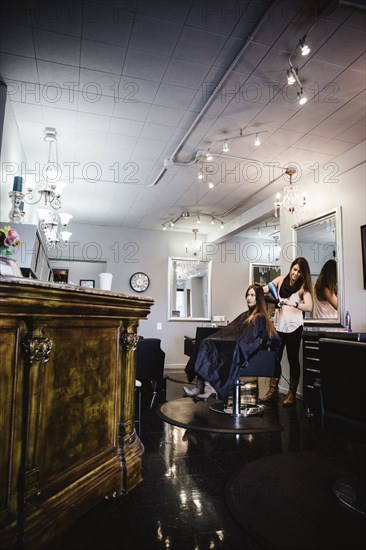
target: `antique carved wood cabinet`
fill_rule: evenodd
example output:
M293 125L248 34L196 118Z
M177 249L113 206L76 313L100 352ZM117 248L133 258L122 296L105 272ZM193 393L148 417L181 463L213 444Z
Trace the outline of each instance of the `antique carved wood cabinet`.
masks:
M1 402L0 431L0 548L40 548L46 546L53 537L104 497L126 493L142 481L143 446L134 429L135 352L139 320L146 318L153 303L152 299L125 294L9 277L0 279L0 396Z

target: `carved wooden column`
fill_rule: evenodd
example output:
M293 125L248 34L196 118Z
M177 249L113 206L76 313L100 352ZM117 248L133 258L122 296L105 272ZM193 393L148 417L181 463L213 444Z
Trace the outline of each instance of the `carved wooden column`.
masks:
M22 342L25 362L27 369L24 380L24 386L26 390L25 397L25 418L27 439L25 453L25 482L24 493L25 499L39 492L39 479L38 456L41 418L42 412L42 393L44 372L44 368L49 359L49 356L53 346L53 342L43 334L43 325L36 325Z
M121 381L122 385L121 406L120 441L120 452L122 467L124 471L123 484L123 492L127 492L129 488L135 486L142 478L136 474L138 468L132 468L132 475L126 470L125 465L128 454L128 463L135 465L141 463L144 450L143 446L136 433L135 428L135 399L131 399L130 395L135 395L136 357L136 351L137 343L139 338L137 333L138 321L124 323L120 342L122 350L122 372Z

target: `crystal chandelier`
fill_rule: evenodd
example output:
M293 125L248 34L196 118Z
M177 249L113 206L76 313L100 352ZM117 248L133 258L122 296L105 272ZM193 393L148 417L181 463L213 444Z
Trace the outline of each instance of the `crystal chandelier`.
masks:
M72 216L72 215L65 213L57 213L51 210L38 210L39 224L45 236L48 249L57 249L55 248L63 249L67 249L67 244L72 234L71 232L67 231L67 226Z
M47 163L42 172L42 177L37 183L35 177L32 177L32 174L26 174L25 181L27 191L24 197L24 201L31 205L37 204L43 199L45 207L51 206L55 210L61 208L61 196L65 183L61 181L62 172L58 160L56 133L55 128L46 127L44 140L47 142Z
M187 241L185 244L185 249L186 253L194 257L198 256L201 253L202 249L202 242L198 240L197 241L197 237L198 229L192 229L192 231L194 235L194 240L189 243Z
M286 214L293 214L303 210L303 209L306 204L306 199L305 194L301 197L298 191L298 186L292 184L292 178L296 171L294 168L288 168L285 172L286 175L289 176L289 185L284 188L283 200L281 201L281 197L279 192L276 197L276 202L274 203L275 209L274 214L277 218L280 210Z

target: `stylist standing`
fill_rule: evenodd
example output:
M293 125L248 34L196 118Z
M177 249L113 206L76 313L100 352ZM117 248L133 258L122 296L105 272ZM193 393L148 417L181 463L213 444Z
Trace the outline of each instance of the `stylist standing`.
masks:
M300 368L299 353L304 322L304 313L312 311L312 285L309 265L306 259L302 257L298 257L292 262L289 273L285 277L281 276L276 277L272 282L277 289L279 297L276 311L274 319L274 324L277 332L281 340L281 344L278 353L278 371L275 378L271 378L268 393L259 401L264 402L269 402L277 400L278 396L278 386L281 373L281 367L280 362L282 358L284 348L286 347L287 355L290 368L290 380L288 393L283 402L283 406L287 407L295 405L296 401L296 391L298 386L300 375ZM269 290L268 286L264 286L263 290L266 294Z

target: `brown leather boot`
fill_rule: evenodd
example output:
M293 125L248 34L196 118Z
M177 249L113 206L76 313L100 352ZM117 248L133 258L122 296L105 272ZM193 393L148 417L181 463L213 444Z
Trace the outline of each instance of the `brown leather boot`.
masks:
M261 403L267 403L277 401L278 397L278 390L279 378L274 378L273 376L270 380L269 390L267 392L264 397L260 398L259 401Z
M296 404L296 391L298 386L299 380L300 379L294 379L290 378L290 381L288 393L283 402L283 407L288 407L292 406Z

